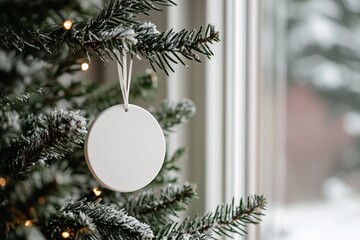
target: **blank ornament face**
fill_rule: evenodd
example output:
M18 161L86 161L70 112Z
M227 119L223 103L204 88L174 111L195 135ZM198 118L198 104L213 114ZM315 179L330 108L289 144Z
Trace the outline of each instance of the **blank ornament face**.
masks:
M129 104L127 113L122 105L116 105L109 108L102 112L93 122L88 133L85 145L85 156L87 164L94 177L103 185L112 190L124 192L128 192L135 191L144 187L154 179L160 170L165 156L165 139L161 128L155 118L149 112L142 108L134 105Z

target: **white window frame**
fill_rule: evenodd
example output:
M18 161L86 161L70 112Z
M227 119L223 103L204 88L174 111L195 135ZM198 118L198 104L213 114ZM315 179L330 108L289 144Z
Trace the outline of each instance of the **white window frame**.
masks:
M259 142L259 116L260 104L261 64L260 60L261 50L261 32L260 23L262 11L261 10L261 0L235 1L227 1L227 11L226 32L227 48L226 61L228 66L227 70L228 76L226 79L227 86L226 117L227 121L226 130L226 158L225 186L227 186L226 196L227 202L234 196L238 198L253 194L258 194L260 190L259 187ZM258 228L251 226L247 230L249 234L244 238L254 240L259 238L259 233Z
M231 201L233 197L239 199L250 194L262 194L262 184L260 176L263 172L262 158L267 157L271 163L282 149L276 149L272 156L264 156L263 149L265 144L270 144L262 139L264 129L260 114L263 110L262 100L264 64L268 63L267 59L262 58L262 46L269 45L260 40L270 36L263 35L263 21L264 7L271 5L275 7L275 0L264 1L260 0L228 0L224 1L206 0L184 0L177 3L178 7L169 9L167 17L169 27L177 29L197 27L212 22L220 32L221 42L212 46L215 56L209 61L205 60L201 66L195 63L190 71L180 66L176 66L176 74L170 75L168 82L168 98L175 100L185 97L195 100L198 109L197 118L178 134L171 136L169 148L173 149L180 145L186 145L191 149L188 162L184 163L184 179L196 182L198 186L200 200L191 212L197 213L214 210L219 203ZM248 229L249 234L245 238L239 237L235 239L261 240L259 228L253 227ZM274 111L270 117L282 118L282 106L276 105L284 99L280 96L275 102ZM277 70L272 70L272 81L284 72ZM281 133L273 144L283 140ZM275 126L280 122L273 118L272 122ZM285 69L280 63L276 68ZM267 149L273 147L267 145ZM285 10L281 7L279 11Z

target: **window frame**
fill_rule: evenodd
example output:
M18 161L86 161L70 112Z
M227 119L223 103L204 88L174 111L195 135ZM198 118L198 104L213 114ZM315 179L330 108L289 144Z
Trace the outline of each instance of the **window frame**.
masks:
M220 32L221 42L212 45L214 56L210 61L204 60L202 66L194 65L191 71L176 66L176 74L170 76L168 82L168 98L176 100L185 97L193 98L199 110L194 123L190 123L180 134L170 136L170 149L181 144L190 147L189 160L191 164L185 163L183 167L186 173L183 178L197 183L200 200L191 212L213 211L218 203L231 202L232 198L239 199L251 194L269 194L271 201L281 194L273 189L265 191L267 180L272 184L281 182L284 170L275 163L275 159L283 159L284 131L276 136L274 131L284 127L284 112L285 80L285 45L275 40L279 35L283 40L285 27L282 22L286 12L285 0L276 1L248 0L241 1L235 0L220 1L206 0L183 0L178 7L167 12L168 27L191 27L205 24L209 22L213 23ZM247 237L236 237L235 239L259 240L261 233L258 227L249 227ZM264 105L264 93L276 96L271 106ZM270 130L262 118L264 110L270 114L265 116L271 124ZM264 169L273 166L271 176L264 176ZM265 219L273 219L271 211L267 210ZM270 30L263 28L272 23ZM264 15L271 14L270 19ZM269 31L276 31L275 35ZM265 222L261 226L270 224Z

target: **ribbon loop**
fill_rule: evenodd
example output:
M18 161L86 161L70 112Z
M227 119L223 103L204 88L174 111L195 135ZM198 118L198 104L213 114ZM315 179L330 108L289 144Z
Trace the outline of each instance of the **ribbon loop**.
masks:
M125 50L123 48L122 55L122 60L121 60L119 51L117 51L117 58L118 56L117 67L118 73L120 86L124 103L125 110L127 113L128 109L129 101L129 97L131 82L132 72L133 62L133 58L130 59L129 63L129 67L128 69L127 62L127 54Z

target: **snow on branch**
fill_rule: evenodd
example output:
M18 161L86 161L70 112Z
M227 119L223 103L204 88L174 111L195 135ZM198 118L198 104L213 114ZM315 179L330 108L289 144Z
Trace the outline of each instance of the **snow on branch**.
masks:
M123 210L118 210L112 206L103 205L98 202L70 201L62 207L58 212L54 214L49 222L48 231L52 239L57 239L63 231L68 231L73 236L77 236L77 239L102 239L106 236L104 239L150 239L154 236L152 231L148 225L140 222L135 218L129 215Z
M167 74L169 69L173 71L172 64L180 63L186 66L182 58L186 58L190 60L200 61L199 53L210 58L213 54L209 46L213 42L219 41L219 32L216 31L214 26L210 24L205 29L202 27L190 31L184 29L176 33L173 29L163 32L159 32L153 23L136 21L134 16L140 13L147 14L151 10L160 10L156 5L174 5L174 2L167 0L158 0L150 1L140 0L134 1L127 0L123 1L117 0L112 0L96 17L78 22L74 22L70 29L65 29L60 24L56 27L40 29L36 31L29 29L14 29L8 26L4 26L0 27L0 45L10 49L14 48L21 52L27 47L39 49L45 49L50 54L59 43L66 43L69 48L73 51L80 49L88 56L89 60L92 53L94 53L104 61L107 61L107 56L113 60L117 59L117 51L121 52L125 51L132 56L143 57L148 60L155 70L155 65L161 69Z
M231 237L229 233L235 233L241 235L245 235L245 224L257 224L261 221L260 217L263 215L262 211L265 210L266 204L266 199L262 196L256 195L252 197L248 197L246 204L242 199L236 206L233 199L232 204L219 205L215 212L207 213L192 220L187 219L180 224L176 223L170 224L156 231L156 236L160 239L166 238L169 239L206 239L211 238L212 234L214 233Z
M0 150L0 172L12 178L16 178L16 176L30 171L38 166L44 165L47 160L54 159L59 159L63 157L68 153L73 151L77 147L79 147L84 140L87 132L86 125L86 119L77 112L61 110L54 110L47 114L41 114L29 119L24 125L22 130L23 134L18 140L14 140L10 146Z

